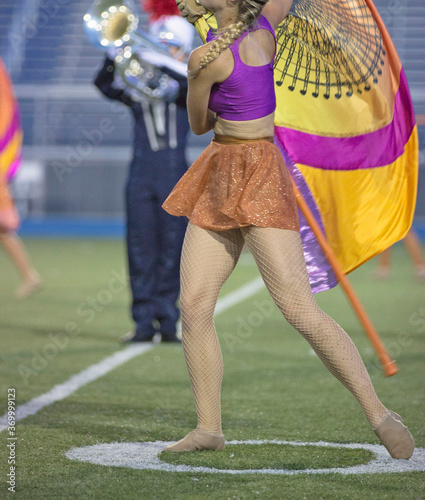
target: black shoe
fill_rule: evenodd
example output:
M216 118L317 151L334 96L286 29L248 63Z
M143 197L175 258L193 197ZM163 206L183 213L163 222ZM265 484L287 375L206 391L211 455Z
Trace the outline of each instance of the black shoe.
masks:
M120 338L120 342L125 343L149 342L153 342L153 336L140 334L131 331L126 334Z
M164 343L182 343L181 339L178 338L175 333L171 334L161 334L161 342Z

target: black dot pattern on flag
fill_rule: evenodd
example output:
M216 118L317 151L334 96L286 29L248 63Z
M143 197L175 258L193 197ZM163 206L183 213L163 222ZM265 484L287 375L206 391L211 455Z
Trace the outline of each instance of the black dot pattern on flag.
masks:
M315 98L321 97L327 99L333 98L350 97L355 93L367 92L378 83L386 63L386 54L380 31L365 1L361 0L294 0L291 11L277 30L277 52L275 64L276 86L286 85L290 91L298 91L303 95L309 95Z

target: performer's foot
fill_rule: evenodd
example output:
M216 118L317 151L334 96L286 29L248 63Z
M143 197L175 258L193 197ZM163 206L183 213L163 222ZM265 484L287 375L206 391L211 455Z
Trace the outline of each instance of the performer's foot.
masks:
M420 266L416 266L415 272L415 276L418 281L425 281L425 266L419 265Z
M390 273L391 275L389 267L383 266L379 266L378 268L373 271L372 276L376 279L384 280L390 277Z
M386 415L380 425L374 429L374 432L388 451L392 458L399 459L409 459L413 453L415 444L412 436L407 427L403 424L402 419L399 415L392 411L388 410Z
M25 279L25 281L19 286L15 292L15 296L20 299L26 298L36 293L42 289L43 285L42 279L38 274L34 274L29 278Z
M147 335L136 333L132 331L131 331L121 337L120 338L120 342L125 343L129 343L148 342L153 342L153 339L154 335Z
M164 343L182 343L181 339L178 338L175 333L170 334L162 333L161 334L161 342Z
M168 452L185 452L199 450L224 450L225 444L225 440L223 435L216 435L210 432L199 429L196 429L188 434L181 440L173 444L166 446L163 451Z

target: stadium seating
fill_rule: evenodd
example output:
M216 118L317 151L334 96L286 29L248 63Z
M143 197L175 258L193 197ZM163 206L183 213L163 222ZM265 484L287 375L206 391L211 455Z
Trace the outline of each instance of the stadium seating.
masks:
M132 138L132 120L124 107L114 106L103 97L91 83L103 59L102 52L95 48L87 41L83 27L83 16L92 4L85 0L2 0L0 6L0 54L4 59L13 79L20 104L25 135L24 140L26 156L43 163L46 167L48 185L53 185L55 180L50 179L52 163L64 157L69 149L78 146L90 130L96 129L103 118L110 119L115 132L104 139L100 145L94 145L93 153L76 166L73 178L83 175L82 169L104 162L105 170L112 167L115 171L108 177L116 179L116 165L121 166L118 184L123 185ZM425 113L425 3L421 0L375 0L375 4L388 28L405 68L414 101L416 113ZM189 143L188 156L191 161L207 142L208 138L191 135ZM56 186L55 200L63 201L62 186ZM146 28L148 19L146 13L140 12L140 25ZM64 211L77 208L78 203L61 207ZM46 209L57 207L57 203L50 203L47 195ZM99 199L99 212L106 210L104 201ZM425 215L425 205L418 208Z

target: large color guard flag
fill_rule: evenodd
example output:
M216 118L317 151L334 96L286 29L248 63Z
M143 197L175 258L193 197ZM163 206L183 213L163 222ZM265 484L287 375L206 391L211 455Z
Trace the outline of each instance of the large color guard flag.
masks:
M275 142L280 148L296 185L307 202L345 273L350 272L406 235L413 218L416 199L418 167L418 140L412 103L404 71L389 35L371 0L294 0L291 11L277 30L277 52L275 68L275 87L277 99L275 122ZM325 290L337 284L335 276L304 217L300 212L301 233L310 281L314 292ZM196 24L202 38L212 21L210 15Z
M23 135L21 125L19 109L13 90L12 84L3 62L0 57L0 175L5 176L6 180L10 180L16 172L21 161L21 151Z

